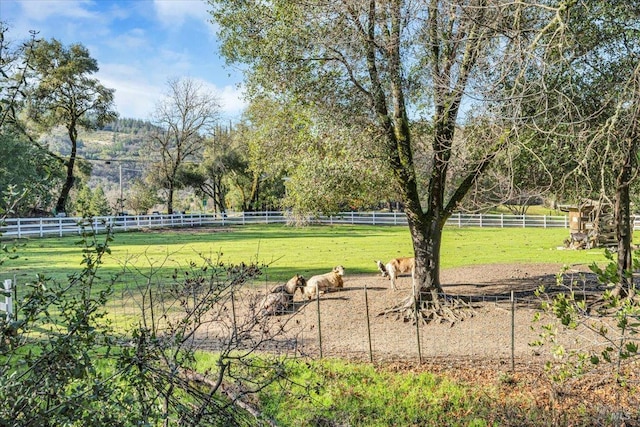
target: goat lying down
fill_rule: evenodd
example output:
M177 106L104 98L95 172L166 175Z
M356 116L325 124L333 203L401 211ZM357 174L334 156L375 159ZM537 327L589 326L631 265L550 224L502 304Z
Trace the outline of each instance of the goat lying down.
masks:
M307 282L304 276L296 275L283 285L278 285L272 288L267 295L265 295L257 306L260 314L269 316L274 315L279 315L291 312L291 310L295 293L298 289L303 289Z
M344 281L343 283L344 270L342 265L335 266L331 272L320 275L313 276L308 280L306 285L303 289L303 294L304 298L311 300L320 292L326 292L336 290L343 288Z
M375 261L383 277L388 277L391 281L391 286L393 290L397 290L396 281L397 277L403 274L411 274L413 281L415 270L415 257L401 257L399 258L395 258L391 260L385 265L379 260Z

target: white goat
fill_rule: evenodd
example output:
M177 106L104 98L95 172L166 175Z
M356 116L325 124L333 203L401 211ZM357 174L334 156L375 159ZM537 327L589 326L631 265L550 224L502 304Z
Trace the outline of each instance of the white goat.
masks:
M336 290L343 288L344 281L343 283L344 270L343 266L339 265L335 267L331 272L320 275L313 276L308 280L306 285L303 289L303 296L308 300L315 298L318 293Z

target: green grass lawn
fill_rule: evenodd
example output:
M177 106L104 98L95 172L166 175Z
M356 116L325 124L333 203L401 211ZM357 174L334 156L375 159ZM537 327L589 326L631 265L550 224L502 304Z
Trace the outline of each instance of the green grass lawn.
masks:
M347 274L369 274L377 272L374 260L386 261L394 257L412 255L412 247L407 227L387 226L316 226L298 228L276 225L231 228L214 232L204 232L198 229L173 231L117 233L111 245L111 254L105 257L102 275L120 272L123 262L144 269L151 265L162 266L168 276L174 268L184 268L192 261L198 264L203 256L221 260L226 263L255 262L268 265L263 276L266 281L282 281L297 273L307 276L327 271L339 264L344 266ZM558 250L569 233L566 229L514 228L446 228L444 232L441 259L443 269L460 266L502 263L545 263L578 264L604 261L602 249L583 251ZM81 268L81 248L76 244L78 237L30 239L18 250L19 258L4 263L2 278L15 273L20 277L34 277L35 273L43 273L61 279Z
M422 372L395 373L366 364L322 360L309 362L291 364L291 379L301 384L302 388L272 386L262 391L258 397L264 413L284 425L336 425L342 423L356 426L419 425L444 425L477 426L499 425L506 420L529 421L528 425L540 425L534 417L549 421L547 413L538 414L534 400L519 402L497 384L495 388L480 388L457 383L443 376ZM111 245L111 254L105 257L101 278L120 271L123 263L130 263L142 269L152 265L169 278L174 268L187 267L190 261L198 262L201 256L222 259L226 264L254 261L270 265L265 271L265 280L282 281L299 272L307 276L329 270L333 265L342 264L348 274L378 274L373 260L411 255L411 240L407 227L381 226L316 226L299 228L271 225L231 228L214 232L199 229L156 232L118 233ZM567 229L512 228L508 229L479 228L446 228L444 234L441 260L443 269L461 266L502 263L536 263L585 264L605 261L602 249L583 251L558 250L569 233ZM19 258L7 261L0 269L0 280L18 274L19 284L41 272L61 279L82 269L82 248L76 244L78 237L30 239L18 250ZM214 354L199 354L198 370L206 369L208 363L215 363ZM120 310L114 326L125 325L131 320Z

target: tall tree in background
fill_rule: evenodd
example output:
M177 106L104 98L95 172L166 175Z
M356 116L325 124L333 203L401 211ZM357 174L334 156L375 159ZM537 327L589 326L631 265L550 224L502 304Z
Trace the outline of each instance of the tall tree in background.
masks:
M551 53L564 59L550 75L545 76L544 85L559 96L556 103L560 108L551 114L540 114L531 122L538 130L542 121L564 124L561 129L548 127L547 133L554 138L560 138L569 133L574 139L576 166L566 175L564 183L580 181L592 197L611 204L614 209L614 222L616 227L618 276L619 281L614 291L621 295L632 295L632 232L631 187L638 182L638 171L640 108L640 5L636 2L583 0L572 7L566 23L565 38L551 45L558 46Z
M303 221L311 214L332 213L347 209L371 208L384 198L389 186L389 175L377 160L375 155L367 155L362 152L369 147L371 135L358 126L351 126L341 120L315 114L312 107L264 97L254 97L245 111L237 128L239 136L248 146L248 167L252 174L252 206L257 203L274 205L266 190L279 190L286 181L286 195L276 193L282 201L280 206L291 211L294 220Z
M157 164L157 171L161 186L166 190L167 197L166 201L168 214L173 213L173 199L175 190L180 187L179 174L180 169L186 161L195 160L202 152L206 135L211 132L218 118L220 108L218 99L212 94L206 91L201 83L188 79L171 79L168 83L169 88L164 98L156 106L152 121L160 130L153 135L150 143L155 152L159 153L160 158Z
M66 128L70 144L70 152L64 161L66 169L66 178L56 203L56 213L66 212L66 206L70 191L74 183L74 170L76 163L79 128L95 129L114 120L118 116L113 107L113 89L106 88L99 81L91 76L99 70L97 62L81 44L73 44L66 47L54 39L50 41L43 41L34 49L33 71L36 82L28 97L29 105L29 117L44 131L60 125Z
M26 95L29 88L28 71L32 68L35 48L40 41L35 32L31 32L31 36L27 41L17 44L10 39L8 27L0 21L0 196L5 196L4 192L11 187L17 196L9 198L11 206L0 206L7 214L20 216L43 213L51 203L51 191L61 182L62 176L59 158L46 150L35 141L35 136L29 133L21 116L26 102Z
M212 137L206 139L202 160L199 164L187 165L181 173L181 181L193 188L198 196L212 198L214 212L223 213L227 211L227 203L226 199L229 187L227 182L230 174L237 170L242 171L247 167L238 149L232 143L233 130L217 127Z
M372 143L365 152L376 153L392 172L399 198L404 204L416 259L414 293L396 308L407 317L413 317L418 303L424 318L449 317L444 305L440 280L440 251L444 224L496 153L508 140L510 133L502 131L504 116L493 114L498 103L495 96L506 75L518 75L518 69L527 58L523 51L536 42L539 28L554 29L552 23L544 28L545 21L559 20L563 15L550 4L543 8L502 0L346 1L341 2L209 0L214 20L219 26L223 54L231 61L247 64L246 78L250 96L267 96L311 107L330 121L361 127L363 133L370 132ZM470 142L474 155L454 180L448 181L450 160L456 156L454 140L461 120L461 105L466 100L468 109L476 115L487 115L497 132L490 140ZM414 158L412 117L429 123L431 137L426 189L421 197Z

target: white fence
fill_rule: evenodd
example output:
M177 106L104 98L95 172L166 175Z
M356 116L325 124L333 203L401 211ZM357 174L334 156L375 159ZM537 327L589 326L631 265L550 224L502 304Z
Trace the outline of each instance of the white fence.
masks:
M210 226L221 227L233 225L280 224L288 223L290 219L286 212L276 211L264 211L262 212L242 212L223 214L201 214L203 213L165 215L161 214L130 216L109 216L91 218L92 224L86 219L70 217L42 218L7 218L4 225L0 227L0 234L5 238L20 238L70 235L82 233L82 229L90 226L97 232L103 231L110 225L115 232L155 228L192 227ZM505 228L510 227L569 228L568 216L485 214L470 214L456 213L448 219L446 226L451 227L488 227ZM407 225L406 214L399 212L343 212L336 215L309 218L311 223L322 224L384 225ZM634 229L640 228L640 218L635 218Z
M13 302L12 291L13 279L6 279L3 283L3 288L0 293L0 312L6 313L7 320L13 319Z
M72 217L40 218L7 218L4 225L0 227L0 232L4 238L19 238L69 235L82 233L82 228L90 226L98 232L103 231L110 225L115 232L155 228L217 226L263 224L283 224L289 222L290 218L286 212L276 211L264 211L262 212L243 212L223 214L201 214L203 213L165 215L161 214L130 216L109 216L91 218L92 224L85 219ZM568 216L545 216L489 214L469 214L456 213L446 222L449 227L535 227L550 228L555 227L568 228ZM407 225L406 214L399 212L343 212L336 215L312 217L309 222L321 224L385 225Z

